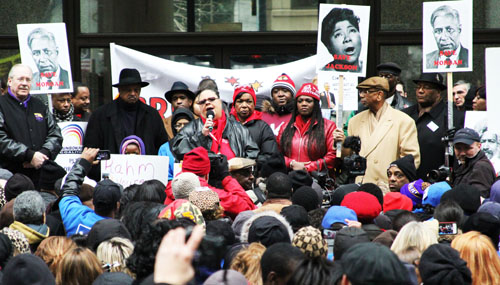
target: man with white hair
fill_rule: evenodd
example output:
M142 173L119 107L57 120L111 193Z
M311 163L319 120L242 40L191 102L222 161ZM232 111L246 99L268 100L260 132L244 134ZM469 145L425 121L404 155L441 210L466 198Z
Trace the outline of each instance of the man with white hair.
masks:
M8 227L19 231L25 235L30 245L32 252L34 252L42 240L48 237L50 232L49 228L45 223L45 204L43 199L37 191L25 191L16 197L13 207L14 222Z
M32 179L35 186L38 190L39 171L44 161L49 159L53 160L58 154L62 147L63 140L60 129L55 122L47 107L38 99L30 96L31 84L33 76L30 66L16 64L11 69L8 76L8 94L4 96L0 96L0 167L7 169L13 173L21 173L26 175Z

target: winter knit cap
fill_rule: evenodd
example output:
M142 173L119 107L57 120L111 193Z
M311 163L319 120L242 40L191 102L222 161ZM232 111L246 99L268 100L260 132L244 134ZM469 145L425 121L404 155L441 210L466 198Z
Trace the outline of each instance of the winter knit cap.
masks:
M297 93L295 97L296 98L300 97L301 96L308 96L318 101L320 100L320 95L318 89L316 85L312 83L307 83L303 84Z
M429 186L425 191L422 200L422 204L424 205L428 204L434 207L435 207L439 204L444 193L450 190L451 188L449 184L445 181L435 183Z
M498 180L491 186L490 193L490 200L495 202L500 203L500 180Z
M182 172L175 177L172 181L171 186L173 194L176 199L188 199L190 192L195 190L198 187L200 187L200 183L199 178L196 174L189 172Z
M414 159L413 155L410 154L403 157L391 163L389 167L395 166L399 168L405 175L407 179L411 182L416 180L417 178L416 168L414 163Z
M346 195L342 201L341 205L351 209L355 211L359 221L363 223L367 222L370 223L380 214L382 208L376 197L374 195L364 192L354 192Z
M55 189L54 185L57 180L65 176L67 172L65 169L55 162L50 160L45 160L41 167L39 183L40 189L51 190Z
M295 247L299 248L306 256L311 258L318 257L326 257L328 250L327 242L323 239L321 231L311 226L307 226L300 229L295 233L292 243Z
M331 205L340 205L346 194L353 192L356 192L360 186L359 184L354 183L352 184L347 184L339 186L333 193L331 200Z
M267 198L277 198L290 199L292 192L292 184L290 178L286 174L279 172L275 172L269 176L266 182L266 188L268 192Z
M7 201L9 201L16 197L21 193L24 191L31 190L35 190L35 187L32 181L29 177L25 175L20 173L16 173L8 180L5 186L5 197Z
M411 199L413 205L420 204L422 203L422 198L425 192L422 188L422 184L425 182L421 179L417 180L404 185L400 188L400 193Z
M302 186L294 192L291 199L293 204L303 206L306 210L308 212L312 210L316 209L320 207L319 199L317 194L315 190L308 186Z
M128 136L123 139L120 145L120 154L125 154L126 149L128 145L133 144L137 145L139 149L140 153L140 155L145 155L146 153L146 151L145 146L143 141L140 137L133 135L129 136Z
M14 251L14 247L10 239L6 234L2 233L0 233L0 268L4 268L6 263L8 262L13 255Z
M13 175L13 173L6 169L0 168L0 179L2 180L6 180L10 179Z
M288 74L283 73L281 75L277 77L277 78L272 85L271 90L275 88L281 87L284 88L288 89L292 93L292 97L296 93L294 81L287 75Z
M230 269L226 270L221 270L217 271L208 277L203 284L204 285L217 285L221 284L232 285L248 285L249 283L246 279L244 275L237 271Z
M11 259L2 271L4 273L1 284L6 285L42 284L47 285L55 284L55 280L53 275L44 261L40 257L30 254L21 254Z
M92 227L87 236L87 247L96 252L99 245L103 242L112 238L117 237L125 238L129 240L133 240L128 230L125 226L120 220L114 219L102 219L95 223Z
M464 210L464 214L469 216L476 213L481 204L481 199L480 192L475 186L464 184L459 184L454 187L449 191L443 194L441 198L441 202L449 200L453 200L458 203L463 210Z
M173 220L177 218L188 218L197 224L205 226L205 222L202 214L199 208L194 205L188 201L183 199L177 199L171 203L166 207L162 210L158 216L158 218Z
M208 153L206 149L202 147L197 147L192 150L184 155L184 159L182 163L182 172L190 172L195 174L199 176L203 176L207 175L210 171L210 161L208 155Z
M424 284L435 285L471 284L472 282L471 273L465 261L460 256L459 252L452 248L451 246L443 244L433 244L424 251L420 259L419 269L422 280Z
M291 179L294 191L301 187L302 186L312 186L313 182L313 178L309 175L307 171L301 170L295 170L290 172L289 171L288 175Z
M205 190L195 190L190 192L189 195L188 200L194 205L199 208L202 212L217 209L220 203L219 197L217 193L213 191L208 188L202 188Z
M384 213L390 210L394 210L399 209L405 210L412 211L413 207L413 204L411 199L402 194L398 192L388 192L384 197L384 202L383 209Z
M353 284L408 284L408 272L403 264L396 255L388 247L375 243L362 243L354 245L343 254L341 262L344 272L347 276L348 280Z
M237 86L234 90L233 97L233 104L234 104L238 97L243 94L246 93L250 94L253 100L254 107L257 101L255 91L251 85L239 85L241 86Z
M500 203L495 202L491 201L487 201L489 202L485 202L479 207L478 212L484 212L489 213L496 217L500 219Z
M8 236L12 243L15 248L21 253L30 253L30 248L28 240L25 236L24 234L17 230L6 227L2 229L1 228L0 232Z
M292 227L293 231L297 232L300 228L311 225L308 218L308 214L306 210L303 206L297 205L291 205L289 206L283 207L280 213L289 222Z
M345 219L356 221L358 221L357 216L354 210L351 209L343 206L333 206L328 209L328 210L323 218L322 223L323 224L321 224L323 228L328 229L335 223L342 223L346 225Z
M334 250L334 257L336 261L341 260L343 255L348 249L356 244L361 243L370 242L370 239L367 233L362 229L354 227L344 227L337 231L335 238L334 247L333 252Z
M491 240L495 249L498 251L499 238L500 234L500 219L496 217L489 213L481 212L472 215L467 219L463 225L462 229L464 233L471 231L475 231L479 232L484 235L488 236Z

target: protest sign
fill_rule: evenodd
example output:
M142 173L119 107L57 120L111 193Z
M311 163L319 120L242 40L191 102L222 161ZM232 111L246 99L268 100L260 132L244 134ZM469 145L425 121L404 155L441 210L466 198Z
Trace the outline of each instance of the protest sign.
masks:
M166 185L168 181L169 160L168 156L138 155L126 155L112 154L110 160L102 160L100 163L102 176L108 174L111 180L126 187L133 184L141 184L145 181L153 179L157 179Z

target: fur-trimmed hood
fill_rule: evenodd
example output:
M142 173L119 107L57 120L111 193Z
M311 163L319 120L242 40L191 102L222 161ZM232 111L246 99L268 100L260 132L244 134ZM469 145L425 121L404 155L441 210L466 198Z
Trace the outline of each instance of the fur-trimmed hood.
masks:
M275 218L283 224L286 228L288 232L290 239L290 241L292 241L294 236L293 231L291 226L285 218L281 215L273 211L264 211L266 212L259 213L254 215L245 222L241 230L240 239L241 243L248 243L249 230L253 222L257 219L264 216L270 216Z

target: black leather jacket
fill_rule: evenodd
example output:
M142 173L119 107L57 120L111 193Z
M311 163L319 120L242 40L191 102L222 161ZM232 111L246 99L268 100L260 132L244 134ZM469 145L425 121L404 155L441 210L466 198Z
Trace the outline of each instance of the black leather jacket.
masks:
M392 103L390 104L393 108L398 110L402 110L415 104L411 102L406 98L402 96L397 92L395 92L393 96L394 96Z
M203 124L202 120L199 118L192 121L187 125L172 139L170 143L173 154L179 161L183 159L183 155L195 148L201 146L208 150L211 150L212 140L209 136L205 136L202 134ZM245 158L256 159L259 154L259 149L257 145L253 140L248 130L242 125L229 116L226 116L227 122L222 136L229 141L229 144L236 157L241 157Z

